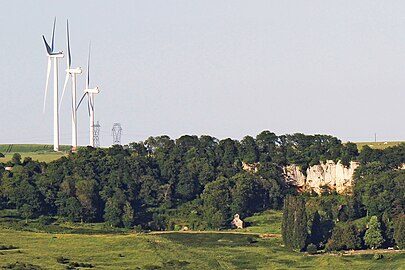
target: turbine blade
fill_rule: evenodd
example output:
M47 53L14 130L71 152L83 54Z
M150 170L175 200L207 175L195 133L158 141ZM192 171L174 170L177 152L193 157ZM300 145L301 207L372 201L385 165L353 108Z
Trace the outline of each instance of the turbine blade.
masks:
M87 70L86 85L87 89L89 89L90 77L90 72L89 74L90 66L90 61L91 45L91 41L89 44L89 50L88 59L87 66Z
M42 35L44 43L45 43L46 49L49 56L52 52L52 50L47 42L45 37L43 36L45 35Z
M66 75L63 89L60 102L59 105L59 111L62 103L62 102L65 92L66 88L69 78L69 74L67 71Z
M84 93L84 94L81 98L76 108L76 111L78 109L82 102L87 93Z
M54 50L54 36L55 32L56 20L56 16L54 19L52 34L51 47L52 53Z
M45 112L46 101L48 86L49 82L49 78L51 69L51 60L49 56L48 58L47 71L46 84L44 97L43 112Z
M70 43L70 39L69 28L68 19L67 21L67 61L68 69L70 69L71 65L71 60Z
M91 110L94 112L94 94L89 94L90 106Z
M90 97L88 94L88 100L87 104L89 117L90 117Z

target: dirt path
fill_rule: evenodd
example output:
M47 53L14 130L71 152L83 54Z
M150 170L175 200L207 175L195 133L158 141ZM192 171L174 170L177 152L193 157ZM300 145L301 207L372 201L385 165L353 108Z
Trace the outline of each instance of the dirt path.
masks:
M194 234L227 234L252 235L256 235L262 238L281 237L281 234L263 234L251 232L247 232L229 231L154 231L147 234L164 234L175 233Z

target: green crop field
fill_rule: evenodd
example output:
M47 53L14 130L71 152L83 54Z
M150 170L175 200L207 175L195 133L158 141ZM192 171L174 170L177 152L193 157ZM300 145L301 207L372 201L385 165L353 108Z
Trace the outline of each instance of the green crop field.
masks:
M60 146L60 152L53 152L53 145L37 144L0 144L0 153L2 153L6 156L4 158L0 158L0 162L6 162L10 160L15 153L19 153L23 159L26 157L30 157L34 160L37 160L43 162L49 162L57 159L63 156L66 156L68 151L70 150L70 146L64 145Z
M362 147L366 145L367 145L373 149L383 149L401 144L401 143L405 143L405 142L401 141L398 141L394 142L356 142L357 147L361 152Z
M373 259L373 254L343 256L321 255L313 256L288 250L283 247L281 237L263 237L255 232L266 233L279 233L281 211L267 211L262 214L245 219L251 226L248 233L243 230L212 232L165 232L137 233L129 231L115 231L104 226L105 233L99 233L105 224L75 224L76 229L82 228L81 233L62 233L73 226L69 223L57 225L62 227L59 233L42 232L33 219L26 226L24 220L19 220L14 210L8 211L3 209L0 213L0 246L14 246L8 250L0 250L0 267L9 267L16 263L36 266L40 269L68 269L69 263L82 263L90 265L95 269L343 269L347 268L358 269L405 269L405 253L396 253L384 254L382 259L378 260ZM46 226L41 229L48 231ZM267 231L265 225L269 223ZM17 228L16 224L22 227ZM36 228L37 232L32 231Z

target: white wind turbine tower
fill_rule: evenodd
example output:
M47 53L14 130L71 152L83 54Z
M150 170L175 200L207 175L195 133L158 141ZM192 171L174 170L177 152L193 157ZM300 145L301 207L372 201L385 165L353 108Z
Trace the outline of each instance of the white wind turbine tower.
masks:
M84 93L78 104L77 108L78 108L86 95L87 95L87 104L89 113L90 125L90 146L94 147L94 115L94 95L99 93L100 92L98 87L92 88L89 87L90 81L90 53L91 43L89 46L89 51L87 67L86 88L85 90L84 88Z
M54 52L54 37L56 21L56 17L55 16L52 33L51 45L50 47L43 34L42 36L46 47L48 57L47 74L44 101L43 111L45 111L46 99L50 74L52 61L53 58L54 72L54 77L53 81L54 85L54 151L59 151L59 131L58 98L58 59L64 57L63 52Z
M70 46L69 27L68 20L67 23L67 64L66 75L65 79L64 86L61 98L61 103L63 99L63 98L69 78L70 77L71 78L72 94L72 105L71 103L72 111L72 150L73 152L77 150L77 124L76 111L77 113L76 104L76 75L82 73L82 71L81 67L79 67L72 69L71 66L71 62L72 62Z

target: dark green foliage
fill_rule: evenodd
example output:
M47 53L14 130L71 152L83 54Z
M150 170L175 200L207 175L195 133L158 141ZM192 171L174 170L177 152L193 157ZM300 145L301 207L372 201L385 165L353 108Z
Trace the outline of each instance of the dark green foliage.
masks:
M397 246L401 249L405 249L405 214L401 214L403 215L400 215L395 219L394 236L395 241Z
M402 212L404 203L403 195L405 192L405 171L391 170L393 171L386 171L384 166L379 163L369 163L365 167L361 166L354 176L355 185L354 190L354 194L357 199L361 200L369 214L381 217L385 213L389 214L393 213L397 214Z
M310 254L316 254L317 252L317 246L313 244L309 244L306 249L306 251Z
M339 251L339 250L358 249L362 247L361 239L359 233L353 224L349 223L337 223L332 232L331 238L328 241L326 245L326 249L330 251L334 250Z
M310 241L310 242L316 246L318 246L323 240L323 234L320 217L318 211L316 211L312 220L311 228Z
M372 216L367 226L368 227L364 237L365 244L368 246L373 249L381 247L384 242L384 239L382 235L381 229L381 225L377 217L376 216Z
M283 216L282 231L283 241L286 247L292 249L301 251L305 248L307 240L308 235L307 228L307 221L305 203L304 199L302 197L294 196L287 196L284 201Z

